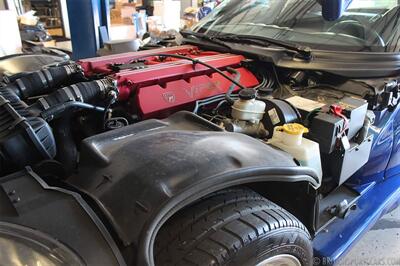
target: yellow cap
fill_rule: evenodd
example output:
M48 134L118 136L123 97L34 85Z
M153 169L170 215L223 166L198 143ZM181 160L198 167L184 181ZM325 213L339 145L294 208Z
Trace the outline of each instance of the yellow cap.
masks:
M278 130L280 130L288 134L293 135L301 135L307 133L309 133L309 129L300 124L296 123L291 123L293 124L286 124L282 126L278 127Z

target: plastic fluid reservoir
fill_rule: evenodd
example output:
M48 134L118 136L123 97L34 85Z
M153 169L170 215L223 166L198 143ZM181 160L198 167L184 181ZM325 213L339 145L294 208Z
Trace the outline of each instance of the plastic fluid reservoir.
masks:
M266 104L262 101L256 100L256 91L253 89L244 89L239 92L239 100L235 101L232 107L232 117L237 120L248 121L255 123L257 123L262 120L265 113Z
M303 126L299 124L293 123L295 124L288 124L281 126L275 127L273 137L268 143L285 151L292 155L300 164L302 166L310 167L314 169L318 175L319 180L319 184L321 184L322 178L322 171L320 153L319 144L313 141L303 138L303 133L308 133L308 129Z

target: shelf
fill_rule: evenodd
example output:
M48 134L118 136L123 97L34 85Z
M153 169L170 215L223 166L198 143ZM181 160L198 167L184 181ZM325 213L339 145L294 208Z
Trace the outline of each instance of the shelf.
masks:
M39 16L36 17L43 18L50 18L61 19L61 17L55 16L48 16L42 15L44 16L39 15Z
M46 29L60 29L63 27L60 25L56 26L45 26Z
M36 11L36 15L40 20L40 22L44 24L45 29L52 32L57 32L57 35L64 35L63 28L63 23L61 11L62 6L60 4L59 0L28 0L32 9Z

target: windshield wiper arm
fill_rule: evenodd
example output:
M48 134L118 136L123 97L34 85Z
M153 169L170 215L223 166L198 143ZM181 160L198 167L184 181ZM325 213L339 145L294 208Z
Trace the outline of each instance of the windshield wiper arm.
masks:
M259 36L242 35L230 34L223 34L221 35L213 36L212 39L222 41L229 42L250 43L258 45L268 44L269 45L273 45L285 48L285 49L293 52L300 56L303 59L308 60L312 60L312 51L310 47L293 44L289 43L271 38Z
M285 48L287 50L291 51L295 53L305 60L312 60L312 51L310 47L297 45L266 37L258 36L240 35L232 34L212 35L210 36L205 34L192 31L185 30L181 30L180 32L182 36L186 38L190 37L194 37L198 39L222 46L230 50L233 48L225 43L227 42L252 43L258 45L263 45L266 43L269 45L273 45Z
M201 40L227 48L231 51L231 47L223 41L216 39L213 37L205 34L192 31L188 30L181 30L180 33L183 37L187 38L190 37L194 37Z

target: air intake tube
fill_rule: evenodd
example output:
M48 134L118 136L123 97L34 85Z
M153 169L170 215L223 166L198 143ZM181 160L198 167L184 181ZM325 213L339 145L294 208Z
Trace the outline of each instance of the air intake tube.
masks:
M75 168L77 157L77 151L70 130L70 119L73 115L72 111L73 107L91 109L104 112L104 108L95 106L88 103L106 102L112 94L116 100L117 94L117 90L112 81L107 79L94 81L75 84L58 90L40 99L30 106L20 99L12 89L5 90L0 88L0 176L23 168L28 165L33 165L44 160L59 159L61 163L65 166L67 172L71 171ZM54 123L55 127L51 128L48 122L49 121L62 115L65 115L64 119L60 119Z
M74 64L48 68L25 75L11 83L0 89L4 91L11 91L22 100L24 100L30 97L47 94L53 91L63 85L67 85L82 80L83 76L82 71L78 65Z
M111 81L106 79L94 81L78 83L58 90L40 99L28 108L28 111L34 116L39 116L48 121L55 118L71 108L76 107L83 109L93 109L97 111L104 111L104 108L98 107L89 104L87 104L99 99L105 99L108 95L110 91L116 91Z

